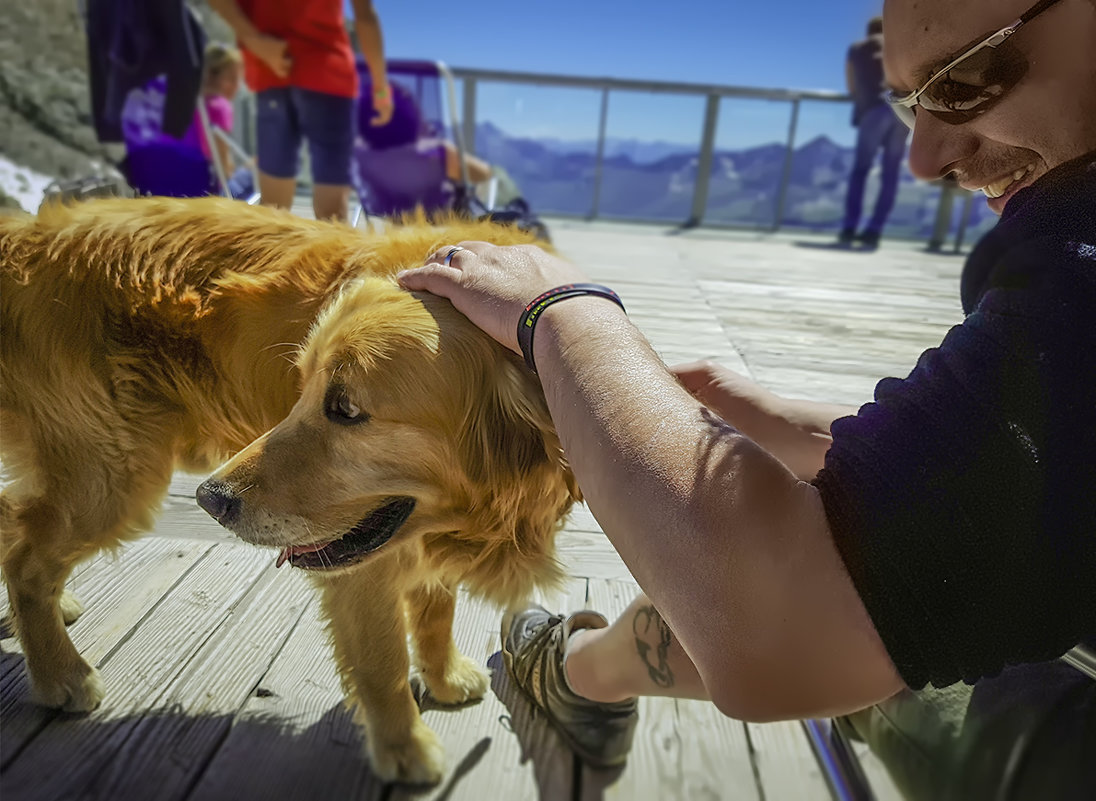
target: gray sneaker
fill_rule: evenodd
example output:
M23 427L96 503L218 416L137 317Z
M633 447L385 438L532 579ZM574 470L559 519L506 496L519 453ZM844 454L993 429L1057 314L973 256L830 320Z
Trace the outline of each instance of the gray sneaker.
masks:
M624 764L630 749L638 717L636 699L608 704L593 702L576 694L568 687L563 670L564 646L573 631L603 628L609 624L602 615L591 611L580 611L566 618L552 614L537 605L524 610L508 612L503 618L501 632L503 657L511 679L549 720L583 761L594 768L613 768Z

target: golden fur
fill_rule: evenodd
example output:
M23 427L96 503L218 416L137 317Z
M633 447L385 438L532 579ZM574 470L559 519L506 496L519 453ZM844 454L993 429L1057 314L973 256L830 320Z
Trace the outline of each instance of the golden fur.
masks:
M70 710L92 710L103 697L98 674L77 653L62 627L82 610L63 588L73 565L148 529L174 469L207 470L236 453L198 492L206 508L243 539L259 544L298 549L338 538L391 498L410 498L415 508L390 541L348 566L310 572L321 588L343 684L363 723L374 770L385 779L428 783L440 779L443 763L436 737L421 721L408 682L407 631L426 686L439 702L456 703L481 696L488 686L484 670L457 652L450 632L457 583L503 606L560 577L551 546L560 521L577 495L536 380L515 357L474 328L444 300L403 292L392 277L444 244L474 238L508 245L530 240L514 228L456 220L434 226L414 218L380 236L221 199L198 200L103 200L44 209L38 217L0 217L0 416L3 465L12 481L0 498L0 561L37 700ZM338 415L347 409L360 414L351 421Z

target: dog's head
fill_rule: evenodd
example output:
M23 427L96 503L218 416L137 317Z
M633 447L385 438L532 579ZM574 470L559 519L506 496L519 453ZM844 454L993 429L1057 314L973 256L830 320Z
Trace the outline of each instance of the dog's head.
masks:
M475 328L444 299L402 291L391 276L363 275L348 282L319 316L299 355L302 394L287 418L232 459L199 488L199 500L222 524L247 541L280 549L279 561L316 572L350 570L381 553L405 548L430 569L467 581L503 602L527 590L529 579L549 581L557 577L551 539L578 492L565 462L537 380L517 358Z

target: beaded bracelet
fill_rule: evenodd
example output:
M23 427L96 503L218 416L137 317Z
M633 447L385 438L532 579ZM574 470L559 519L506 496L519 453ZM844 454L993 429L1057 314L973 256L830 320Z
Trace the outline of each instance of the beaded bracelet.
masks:
M528 303L518 321L517 334L518 342L526 364L533 373L537 373L533 355L533 336L537 319L546 308L556 302L570 298L584 296L596 296L605 298L614 302L624 311L625 308L619 296L613 290L601 285L589 283L577 283L564 285L546 291Z

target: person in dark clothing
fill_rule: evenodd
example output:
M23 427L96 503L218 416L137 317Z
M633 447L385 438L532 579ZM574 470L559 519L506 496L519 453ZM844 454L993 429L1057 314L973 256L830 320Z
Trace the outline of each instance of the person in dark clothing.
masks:
M981 189L1002 221L971 253L960 284L965 318L902 379L883 379L872 402L856 410L780 398L735 373L707 363L667 370L608 290L587 285L580 269L533 247L499 248L479 242L445 246L399 278L406 288L439 293L537 371L562 443L588 504L645 594L611 625L593 611L564 616L533 607L503 619L503 654L511 676L587 763L609 765L624 762L634 729L638 694L710 699L728 716L756 721L841 715L876 748L905 792L922 798L1087 798L1096 784L1096 682L1057 659L1068 654L1079 665L1096 635L1096 234L1096 0L887 0L885 67L894 110L913 127L909 166L926 181L953 174L965 189ZM951 706L931 697L954 689Z
M875 248L896 200L899 183L899 174L909 130L891 111L884 99L885 87L882 62L883 34L882 18L876 17L868 23L867 38L849 47L846 64L846 75L848 90L853 99L852 123L857 129L857 138L853 165L848 184L845 213L839 239L842 244L849 245L858 242L868 248ZM857 234L862 212L864 196L868 175L877 155L882 152L880 187L872 216L863 230Z
M164 133L177 138L182 137L191 122L201 85L205 35L193 10L182 0L165 0L155 3L138 2L134 0L88 0L86 8L86 26L92 117L99 142L123 142L121 114L129 91L162 74L166 75L167 89L161 128Z

